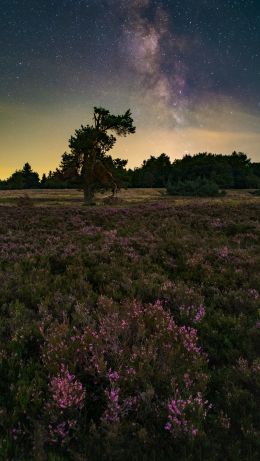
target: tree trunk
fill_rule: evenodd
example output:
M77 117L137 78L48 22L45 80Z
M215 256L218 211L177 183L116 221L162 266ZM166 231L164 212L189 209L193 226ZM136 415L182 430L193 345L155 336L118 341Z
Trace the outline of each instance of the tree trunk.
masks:
M93 173L94 163L95 159L87 156L86 154L84 157L82 171L83 186L84 196L84 204L87 205L93 205L94 203L93 198L94 200L94 188ZM91 156L94 157L94 155Z
M94 200L94 195L93 188L91 184L85 184L84 187L84 204L86 205L90 205L94 204L93 198Z

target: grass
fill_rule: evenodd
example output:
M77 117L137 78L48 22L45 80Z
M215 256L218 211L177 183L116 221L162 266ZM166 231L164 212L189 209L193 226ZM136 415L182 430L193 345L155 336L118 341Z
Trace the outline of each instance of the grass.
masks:
M26 194L34 201L35 205L65 205L73 205L77 204L80 205L83 201L83 195L82 191L69 189L65 190L52 190L41 189L37 190L24 190L26 191L16 190L0 191L0 204L14 204L17 198ZM127 203L136 203L149 200L155 200L160 199L164 190L160 189L129 189L120 191L118 195L119 198ZM97 205L102 205L104 200L110 196L109 192L104 194L97 194L96 199Z
M35 190L0 190L0 204L5 205L16 204L16 199L27 194L31 198L36 206L42 206L46 205L51 206L58 206L81 205L83 201L83 195L82 191L69 189L52 190L40 189ZM140 203L148 201L161 200L177 203L186 203L192 200L208 200L201 198L196 199L184 197L170 197L166 195L166 189L157 189L144 188L140 189L122 189L117 196L121 202L121 207L124 202L128 204L135 203ZM226 197L218 198L212 200L228 201L232 200L237 201L243 200L250 201L258 200L258 196L251 195L252 190L228 190ZM96 199L97 206L103 205L110 194L107 193L103 194L97 194Z

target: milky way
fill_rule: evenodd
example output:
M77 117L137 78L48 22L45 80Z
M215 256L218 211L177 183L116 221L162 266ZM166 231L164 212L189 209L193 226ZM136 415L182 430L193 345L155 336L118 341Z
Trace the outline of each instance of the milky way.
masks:
M138 164L146 155L159 153L168 148L172 157L179 156L188 151L194 152L198 149L224 149L227 154L231 147L245 149L255 157L260 154L257 150L260 114L260 0L177 0L173 1L143 0L1 0L0 34L1 46L0 114L2 143L0 157L4 169L1 175L28 159L42 170L53 166L66 146L67 138L78 124L90 119L91 106L101 104L116 112L131 107L136 121L139 137L122 147L125 156L132 157L132 164ZM145 143L156 131L156 139L145 148Z

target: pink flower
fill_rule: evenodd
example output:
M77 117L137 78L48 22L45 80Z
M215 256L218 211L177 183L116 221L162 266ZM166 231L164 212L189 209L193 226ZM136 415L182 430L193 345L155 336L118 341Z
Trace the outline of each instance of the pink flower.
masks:
M120 377L118 372L114 371L113 373L110 368L107 375L110 381L114 382L118 381Z
M111 388L113 389L105 391L108 401L107 408L104 413L101 419L103 423L114 423L119 422L120 418L121 408L119 402L119 395L120 391L119 388Z
M226 259L229 255L229 250L227 246L224 247L219 249L218 254L219 257L223 259Z
M52 378L50 385L50 389L52 396L53 401L58 408L63 409L72 408L76 408L80 409L84 407L85 391L81 383L76 379L74 375L70 373L66 366L62 365L60 374L56 377Z

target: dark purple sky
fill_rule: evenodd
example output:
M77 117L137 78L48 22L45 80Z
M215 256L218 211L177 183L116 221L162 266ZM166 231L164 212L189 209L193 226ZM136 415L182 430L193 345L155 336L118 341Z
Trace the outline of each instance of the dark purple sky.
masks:
M119 143L117 154L129 159L130 166L137 165L147 156L166 151L172 158L201 150L221 151L227 153L234 149L246 151L253 158L260 160L259 142L260 110L260 0L254 0L81 0L1 0L0 31L0 131L2 142L0 149L0 178L28 160L41 172L55 167L67 145L67 139L77 126L90 119L92 105L102 105L117 113L131 107L137 127L136 138Z

